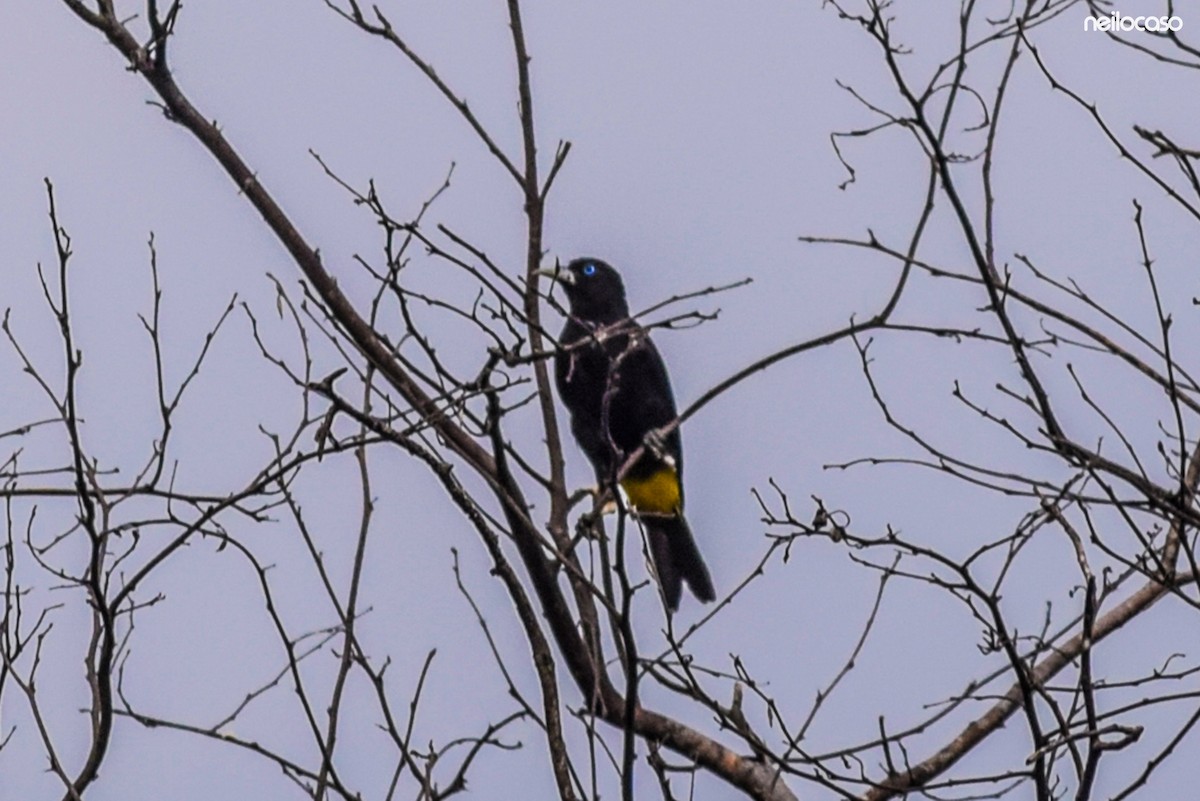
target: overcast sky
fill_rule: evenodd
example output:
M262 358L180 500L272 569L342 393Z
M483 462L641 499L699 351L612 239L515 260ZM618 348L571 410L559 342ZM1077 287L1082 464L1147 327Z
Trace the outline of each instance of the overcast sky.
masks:
M920 211L925 169L907 134L897 131L843 144L859 178L849 187L828 135L877 121L837 81L893 104L879 56L865 36L815 0L743 3L622 2L527 3L526 18L543 165L560 139L574 144L549 204L546 243L552 256L599 255L622 270L635 309L683 292L753 277L752 285L693 304L720 317L693 330L657 334L682 406L750 360L872 314L887 297L896 268L859 252L799 243L801 234L866 236L901 245ZM156 423L152 357L137 316L150 308L147 236L157 237L167 347L182 356L166 367L175 382L234 293L256 310L279 349L295 353L289 329L275 318L273 275L298 297L299 271L201 146L148 103L152 93L106 42L55 1L9 0L0 41L0 306L34 359L53 368L62 358L35 269L55 263L42 178L50 177L76 252L72 284L88 445L103 464L128 471L145 458ZM521 193L445 100L399 54L353 29L317 0L208 0L186 4L172 46L176 79L241 152L358 302L372 289L351 258L380 252L376 226L320 169L309 149L356 186L372 179L398 218L411 217L454 168L451 186L430 212L516 275L524 263ZM863 456L912 455L874 405L853 346L847 342L782 363L710 404L684 427L689 516L720 593L742 580L767 546L753 493L775 479L808 515L810 494L852 511L855 527L879 532L885 524L952 550L1010 531L1029 506L911 468L824 469ZM453 584L451 548L524 686L536 692L521 634L479 541L420 465L381 449L374 458L380 521L366 575L364 635L374 656L389 655L401 707L430 648L438 649L418 739L445 739L510 710L470 609ZM997 171L1001 258L1027 253L1057 275L1074 277L1139 324L1154 319L1139 275L1131 199L1143 199L1168 295L1193 297L1196 232L1143 181L1133 179L1092 126L1023 58L1014 76ZM127 670L142 708L210 725L282 665L253 577L236 557L202 541L173 558L153 588L168 599L141 618ZM877 579L829 541L804 541L692 644L712 664L737 654L800 714L849 653L872 602ZM880 714L899 727L999 662L979 655L977 623L925 587L896 582L868 652L811 733L817 752L872 736ZM182 410L176 443L184 486L220 493L249 478L270 450L258 427L283 431L299 412L293 390L256 352L244 314L233 315ZM385 2L402 34L462 96L507 151L520 152L513 61L504 3ZM906 425L1005 462L1025 455L950 399L955 380L992 403L997 380L1016 381L1009 354L894 334L877 343L876 373ZM111 755L90 798L126 801L300 797L270 765L213 743L118 722ZM1048 62L1119 121L1177 130L1194 113L1195 75L1162 69L1083 30L1080 7L1033 33ZM87 741L77 635L88 622L77 595L59 615L40 684L64 762L77 765ZM348 576L357 488L353 461L345 456L304 478L305 505L336 576ZM283 524L240 531L277 570L278 591L297 631L334 622L312 598L315 579L292 529ZM527 726L521 754L487 754L471 777L472 798L546 798L553 790L540 736ZM0 755L0 801L57 797L23 704L10 691L3 699L3 723L23 731ZM1036 630L1050 601L1063 621L1078 608L1065 542L1054 542L1024 570L1028 593L1011 598L1013 619ZM916 75L953 54L957 4L902 2L894 6ZM922 280L903 301L901 318L970 326L983 299ZM8 346L0 347L0 431L48 415L46 404ZM307 741L286 688L260 701L246 731L302 753ZM389 777L369 766L388 746L367 724L347 735L346 768L368 798L382 798ZM1141 671L1180 647L1138 629L1110 652ZM470 288L438 262L418 256L411 274L417 286L469 300ZM966 253L945 217L934 218L928 257L953 263ZM475 365L480 352L429 313L449 358ZM1026 753L1019 725L993 739L977 759ZM25 443L30 468L62 462L53 435ZM53 582L24 564L40 603L53 603ZM569 447L569 478L578 487L591 478L581 454ZM1200 778L1194 760L1178 765L1159 788ZM1125 423L1152 434L1154 421L1132 415L1144 398L1131 393ZM73 510L44 503L37 512L49 531ZM660 644L661 617L647 610L640 635ZM1197 625L1166 607L1151 628ZM732 791L707 778L697 798L734 798ZM510 435L536 446L535 417ZM980 80L989 87L997 60L982 59ZM328 655L311 668L315 681L335 666ZM686 598L680 617L690 623L699 610ZM964 152L983 143L964 131Z

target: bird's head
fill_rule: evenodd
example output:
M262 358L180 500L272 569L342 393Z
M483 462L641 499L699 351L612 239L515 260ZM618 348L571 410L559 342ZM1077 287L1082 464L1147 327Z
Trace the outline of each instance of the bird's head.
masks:
M550 277L562 286L568 300L572 316L591 322L610 323L629 317L624 287L619 273L606 262L593 258L576 258L565 266L539 270L540 274Z

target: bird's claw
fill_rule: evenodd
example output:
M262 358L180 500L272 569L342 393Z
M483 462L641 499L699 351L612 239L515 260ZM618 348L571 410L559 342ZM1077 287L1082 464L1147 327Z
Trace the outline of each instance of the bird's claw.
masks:
M602 506L595 508L587 514L598 515L606 515L614 513L617 509L615 500L610 493L607 493L604 487L599 485L592 485L578 490L571 495L568 506L572 508L586 497L592 497L594 508L599 501L607 498Z
M666 445L666 436L661 429L653 429L644 436L644 445L657 460L662 460L670 458L667 452Z
M599 515L607 515L614 514L617 510L617 503L615 497L610 493L606 493L603 487L597 485L590 489L596 501L604 500L604 504L599 507L598 512Z

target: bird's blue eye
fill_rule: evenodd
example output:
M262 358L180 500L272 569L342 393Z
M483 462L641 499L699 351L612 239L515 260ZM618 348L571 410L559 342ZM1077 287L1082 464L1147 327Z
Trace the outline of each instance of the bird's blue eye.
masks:
M582 272L585 276L589 276L593 275L596 271L596 265L593 263L589 263L583 267Z

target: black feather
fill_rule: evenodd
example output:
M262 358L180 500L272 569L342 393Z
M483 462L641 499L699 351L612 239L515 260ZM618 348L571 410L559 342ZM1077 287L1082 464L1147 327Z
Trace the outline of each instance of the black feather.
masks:
M598 259L575 259L558 274L570 305L570 315L560 338L560 349L555 359L556 384L571 418L571 431L593 466L600 486L611 486L614 475L628 456L642 446L648 434L676 420L677 410L665 363L646 330L630 320L622 281L615 269ZM698 599L708 602L716 598L712 582L683 513L683 456L679 427L663 438L659 452L648 448L626 476L633 479L648 476L672 465L679 484L679 507L664 514L640 514L667 607L677 609L685 581Z

